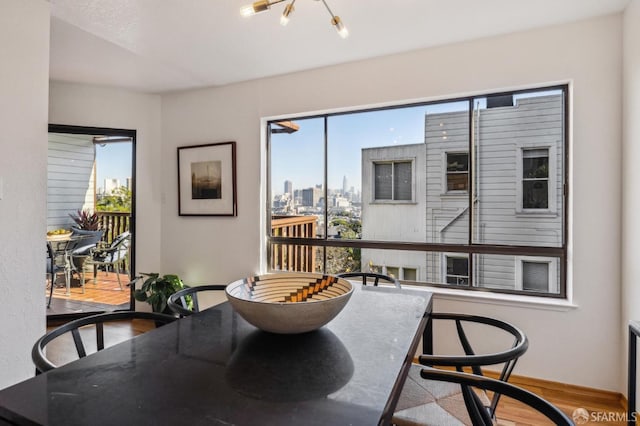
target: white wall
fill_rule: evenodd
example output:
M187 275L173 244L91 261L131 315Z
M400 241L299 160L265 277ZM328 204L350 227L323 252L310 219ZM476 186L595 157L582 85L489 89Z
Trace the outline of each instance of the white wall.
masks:
M136 130L136 257L136 272L150 272L160 270L161 220L160 213L162 201L162 176L164 172L160 166L161 156L161 135L160 131L161 101L160 96L103 87L57 82L51 82L50 89L49 123L56 124ZM170 188L176 188L175 183Z
M30 355L33 342L45 332L45 256L44 237L46 230L47 103L49 50L49 3L43 0L1 0L0 27L0 126L0 183L0 292L3 301L0 327L0 389L32 376L34 371Z
M640 181L640 170L638 163L640 156L640 93L640 2L631 0L624 14L623 53L624 57L623 64L623 159L622 182L623 201L622 206L622 279L622 334L625 344L621 356L621 362L624 366L626 362L627 325L629 320L640 320L640 264L639 260L640 250L640 221L638 220L640 208L640 192L638 188ZM623 375L622 382L626 382L626 375Z
M261 117L371 105L415 99L446 97L495 90L570 81L573 89L571 194L575 215L571 216L573 300L578 308L565 310L543 310L528 306L478 304L461 300L436 299L435 309L485 314L501 318L521 326L530 337L531 347L517 367L517 374L619 391L620 366L615 362L620 356L620 306L621 126L621 58L622 16L616 15L578 23L486 39L314 70L224 87L163 95L162 134L162 185L166 202L162 206L162 272L179 273L188 283L225 283L259 270L265 200L261 196L262 174ZM176 146L235 140L238 144L238 218L177 216L176 169Z

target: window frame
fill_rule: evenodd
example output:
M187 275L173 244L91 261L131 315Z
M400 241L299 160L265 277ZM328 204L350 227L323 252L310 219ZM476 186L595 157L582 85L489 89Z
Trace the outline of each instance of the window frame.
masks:
M464 195L468 194L469 185L470 165L469 150L459 150L453 149L451 150L446 150L442 152L442 176L443 174L442 183L442 195ZM460 154L466 154L467 158L467 170L464 172L450 172L447 170L448 166L448 158L449 154L459 155ZM462 173L466 174L467 178L466 189L462 190L448 190L448 178L450 173L462 174Z
M551 186L550 191L556 191L556 185L560 193L555 192L550 202L556 208L555 212L519 211L515 215L562 215L561 243L559 246L542 246L473 243L474 225L473 220L469 221L469 239L467 243L451 244L432 242L383 241L358 239L350 240L330 238L325 231L319 238L281 237L271 235L271 208L270 201L266 201L265 212L266 219L264 252L265 269L270 271L272 249L272 245L285 245L314 247L325 252L324 257L326 263L326 247L413 251L428 253L437 252L466 253L469 257L470 284L466 287L427 282L416 283L421 286L463 289L469 291L476 291L555 299L568 299L568 236L570 232L568 219L569 203L569 172L570 145L569 132L571 120L570 113L570 90L569 83L550 86L532 86L527 89L498 92L477 93L472 95L419 102L408 102L372 108L357 108L312 115L293 115L273 117L265 120L266 130L266 200L271 200L270 149L272 127L284 120L296 120L312 118L323 118L325 127L325 178L324 184L325 200L327 195L327 173L328 119L335 116L363 113L384 110L458 102L469 102L469 174L470 190L466 192L469 199L470 218L474 217L475 166L474 159L474 102L483 97L526 94L532 92L559 91L562 96L561 116L562 120L562 186L557 182ZM549 257L558 259L559 277L559 293L537 293L513 289L478 287L474 286L476 266L474 260L475 256L485 254L517 256ZM412 169L412 194L416 191L415 169ZM555 204L556 198L562 198L562 208L558 210ZM328 213L326 207L324 225L326 229ZM532 144L531 148L544 147L544 144ZM515 167L522 167L522 160L518 159ZM550 169L556 166L556 162L550 161ZM362 194L371 197L369 201L373 202L371 194ZM557 176L557 170L554 171L551 176ZM556 157L550 152L550 158Z
M464 287L469 286L471 274L469 256L467 255L456 253L442 253L441 274L443 283L454 288ZM467 261L467 267L466 284L451 284L446 281L450 274L448 274L448 258L455 259L463 259ZM460 275L451 275L455 277L464 277L466 276Z
M516 188L516 215L524 215L529 216L538 215L542 217L547 216L555 216L557 213L557 171L556 162L551 160L556 158L557 154L557 150L555 146L543 144L527 143L529 144L518 144L516 148L516 177L517 181ZM548 190L547 194L548 200L548 208L523 208L523 199L524 191L523 186L525 181L523 161L525 157L523 151L540 150L545 148L548 153Z
M548 264L548 278L547 293L557 293L560 288L556 278L558 274L558 259L551 257L515 256L515 289L527 294L528 293L537 293L534 291L528 290L524 290L523 275L523 263L533 263Z
M370 165L373 184L371 185L370 202L378 204L410 204L415 203L415 191L416 187L415 174L415 158L396 158L389 160L378 160L372 159ZM411 199L407 200L399 200L395 199L395 164L399 163L409 163L411 168L411 180L410 184L411 188ZM392 173L391 188L391 199L377 199L376 196L376 178L375 180L376 165L380 165L383 164L390 164Z

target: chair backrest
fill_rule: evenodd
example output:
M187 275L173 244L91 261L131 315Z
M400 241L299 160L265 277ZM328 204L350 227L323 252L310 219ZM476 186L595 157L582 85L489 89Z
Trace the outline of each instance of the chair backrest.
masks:
M71 321L63 325L48 332L43 336L37 340L32 349L32 359L36 367L38 374L58 367L51 360L47 358L44 352L46 345L55 339L67 333L71 333L77 354L79 358L85 357L87 354L84 342L79 329L86 326L95 325L96 347L98 351L104 349L104 323L134 319L153 320L156 326L165 324L176 320L176 317L159 313L151 312L127 311L120 311L90 316Z
M187 287L171 295L168 300L167 304L172 311L182 316L187 316L200 311L200 308L198 298L198 294L207 291L224 291L227 285L204 285L202 286Z
M402 288L401 287L399 280L393 277L381 274L368 272L352 272L348 273L341 273L336 275L337 277L342 278L353 278L355 277L362 278L362 284L366 285L372 281L374 286L378 286L379 282L388 283L393 285L398 288Z
M106 261L114 263L125 259L126 258L130 243L130 231L125 231L114 238L109 247L107 251L108 255Z
M47 273L51 273L55 270L54 265L55 267L55 256L53 248L51 242L47 241L46 245L47 249L47 260L46 269Z
M521 402L534 409L552 421L557 426L573 426L574 424L566 414L550 403L537 395L526 390L502 381L476 375L430 368L420 370L420 376L425 379L456 383L461 385L466 408L473 425L494 425L494 410L486 405L473 389L474 388L492 392L496 394L505 396Z
M434 355L430 353L423 354L418 357L420 364L427 366L442 367L455 367L460 373L467 367L477 376L483 377L482 367L503 365L499 377L500 381L507 382L519 357L523 355L528 348L528 340L525 334L518 328L506 322L492 318L480 316L454 313L431 313L429 320L428 327L432 335L433 320L454 321L459 342L466 355ZM477 354L464 328L464 323L482 324L503 332L513 338L511 346L503 350L485 354ZM490 409L494 412L501 395L497 392L492 399ZM426 346L433 348L432 342Z
M76 242L72 248L71 254L74 256L85 256L89 254L90 249L95 247L102 238L104 234L104 230L95 230L95 231L72 228L72 238L75 237L76 238L81 237Z

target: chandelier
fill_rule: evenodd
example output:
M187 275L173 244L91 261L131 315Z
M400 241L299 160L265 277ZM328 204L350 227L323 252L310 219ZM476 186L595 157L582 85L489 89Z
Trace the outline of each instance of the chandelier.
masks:
M287 1L288 0L276 0L272 1L266 0L259 0L249 5L242 7L240 11L241 15L247 17L266 11L273 5ZM333 13L327 4L325 0L314 0L317 1L322 1L322 2L331 16L331 24L334 26L338 33L342 38L346 38L349 33L339 16L333 14ZM287 4L284 9L280 19L281 25L286 26L289 22L291 13L294 11L294 5L297 0L292 0L291 3Z

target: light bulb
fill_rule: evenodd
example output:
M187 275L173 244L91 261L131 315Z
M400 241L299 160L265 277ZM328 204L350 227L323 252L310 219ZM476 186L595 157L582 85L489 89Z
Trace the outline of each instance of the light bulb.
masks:
M347 29L339 17L340 16L334 16L331 21L332 24L336 29L338 33L343 39L348 37L349 33Z
M294 10L293 2L290 4L286 5L286 6L281 17L280 22L282 26L286 26L289 22L290 19L289 16Z
M261 0L253 3L254 4L243 6L240 10L240 14L244 17L248 17L264 11L268 10L270 6L269 0Z

